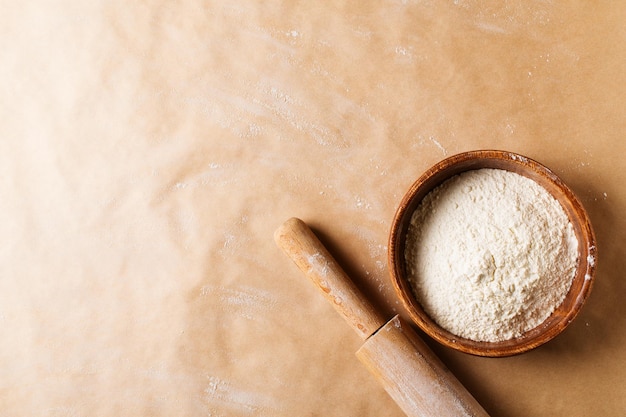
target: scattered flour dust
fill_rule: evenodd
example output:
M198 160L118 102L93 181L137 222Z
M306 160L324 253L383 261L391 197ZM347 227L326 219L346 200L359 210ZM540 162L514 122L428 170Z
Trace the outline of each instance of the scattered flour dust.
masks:
M426 311L439 325L458 336L478 341L500 341L514 338L539 325L560 305L571 285L576 269L578 243L571 224L562 206L542 187L532 180L512 172L496 169L480 169L462 173L448 180L427 195L413 214L407 236L405 255L410 281L416 296Z

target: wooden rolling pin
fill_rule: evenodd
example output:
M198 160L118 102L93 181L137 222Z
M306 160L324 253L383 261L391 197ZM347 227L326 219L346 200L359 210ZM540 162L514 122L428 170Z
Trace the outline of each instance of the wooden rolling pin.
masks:
M311 280L323 293L339 313L361 337L365 342L355 354L360 360L380 382L388 393L409 417L445 417L460 416L489 417L486 412L404 320L397 315L387 322L368 302L306 224L297 218L291 218L276 230L274 237L277 244Z

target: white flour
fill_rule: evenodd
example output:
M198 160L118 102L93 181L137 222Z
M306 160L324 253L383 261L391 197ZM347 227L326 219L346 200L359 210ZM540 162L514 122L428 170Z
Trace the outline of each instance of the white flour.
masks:
M456 335L478 341L501 341L516 337L542 323L562 301L570 288L575 273L578 243L571 224L561 205L542 187L533 181L516 173L495 169L481 169L463 173L450 179L427 195L413 214L407 236L406 257L408 273L416 296L428 314L441 326Z

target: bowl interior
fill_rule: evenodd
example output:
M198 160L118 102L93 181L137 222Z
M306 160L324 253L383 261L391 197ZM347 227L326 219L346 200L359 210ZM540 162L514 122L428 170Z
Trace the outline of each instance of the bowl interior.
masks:
M472 151L450 157L438 163L423 174L411 187L401 202L394 218L389 240L389 260L392 282L410 316L421 329L440 343L460 351L481 356L508 356L525 352L546 342L558 335L575 317L589 294L595 270L596 250L595 238L587 215L582 205L568 187L551 171L537 162L523 156L509 152L499 151ZM413 213L422 199L433 189L446 180L462 172L483 168L493 168L511 171L532 179L542 186L561 203L571 222L578 241L578 262L575 276L571 287L563 302L556 309L553 314L540 325L528 331L519 337L499 342L479 342L457 336L442 328L427 315L414 295L407 277L404 252L407 231Z

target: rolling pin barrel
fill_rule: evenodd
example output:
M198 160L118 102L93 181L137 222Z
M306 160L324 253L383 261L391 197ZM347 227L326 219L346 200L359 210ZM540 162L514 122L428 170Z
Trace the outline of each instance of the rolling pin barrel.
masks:
M408 416L414 417L456 416L473 417L489 417L487 413L458 380L415 332L409 324L397 315L367 340L355 354L358 358L377 379L388 393Z
M472 396L419 337L408 323L396 316L387 322L377 313L305 223L293 217L277 229L274 236L278 245L312 281L350 325L365 341L356 354L359 359L379 381L408 417L490 417Z

